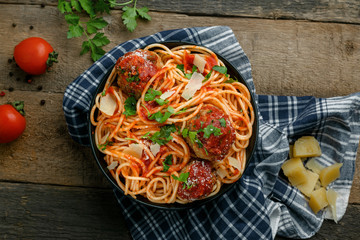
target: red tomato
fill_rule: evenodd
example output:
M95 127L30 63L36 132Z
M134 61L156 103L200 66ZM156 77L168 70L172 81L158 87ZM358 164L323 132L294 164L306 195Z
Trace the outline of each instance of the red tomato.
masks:
M41 38L37 37L31 37L24 40L17 45L14 50L14 58L18 66L23 70L29 74L33 75L37 75L45 73L48 67L52 66L53 62L57 62L57 53L53 49L51 45L45 40Z
M16 110L15 107L10 104L6 104L4 105L0 105L0 143L7 143L12 141L16 139L22 134L25 129L26 125L26 122L25 117ZM16 102L22 105L24 103L22 102Z

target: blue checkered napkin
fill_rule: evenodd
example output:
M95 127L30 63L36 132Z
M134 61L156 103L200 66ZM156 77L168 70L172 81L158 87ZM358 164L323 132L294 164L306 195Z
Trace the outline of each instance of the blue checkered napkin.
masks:
M263 117L260 116L259 140L253 160L242 177L229 192L213 201L198 208L184 211L169 211L150 208L140 205L121 193L114 191L134 239L271 239L277 232L282 236L303 238L311 236L321 227L323 216L320 212L316 217L311 211L304 197L295 189L279 178L280 165L287 159L289 142L303 135L314 135L319 140L324 153L320 160L325 164L331 164L334 160L344 162L341 178L334 183L335 189L349 192L354 171L357 143L359 139L360 125L354 121L359 121L359 93L347 97L328 99L264 96L257 96L259 103L259 109ZM117 58L129 51L157 41L174 40L190 41L207 46L224 56L238 69L250 86L251 90L255 92L252 80L250 63L236 39L231 29L227 27L218 26L207 28L191 28L166 31L142 38L129 41L117 46L71 83L66 90L63 104L70 135L79 143L88 144L86 115L90 108L91 97L104 74L111 69ZM347 199L343 199L345 204L346 209Z

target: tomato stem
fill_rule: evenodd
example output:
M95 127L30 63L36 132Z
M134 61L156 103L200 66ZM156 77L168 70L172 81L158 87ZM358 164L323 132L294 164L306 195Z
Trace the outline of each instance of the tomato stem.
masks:
M54 51L50 53L49 54L48 58L46 62L47 68L51 67L54 64L52 63L56 63L58 62L57 57L58 57L58 53Z
M10 105L12 105L21 115L25 116L24 105L24 101L13 101L15 102L11 102Z

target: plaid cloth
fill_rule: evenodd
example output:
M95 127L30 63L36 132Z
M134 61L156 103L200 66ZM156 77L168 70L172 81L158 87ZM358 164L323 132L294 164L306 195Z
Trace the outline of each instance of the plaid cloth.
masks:
M259 139L253 160L242 177L229 192L215 200L195 209L176 211L168 211L151 208L136 203L121 193L114 191L134 239L271 239L276 235L294 238L308 238L315 234L320 227L325 216L325 211L321 211L315 216L303 195L279 176L281 165L288 158L289 144L294 142L299 136L312 135L318 139L323 153L318 159L322 164L327 166L336 162L344 162L340 178L331 185L341 196L337 203L339 219L344 215L347 204L354 173L356 154L360 133L360 92L348 96L325 99L310 97L256 96L260 112ZM157 41L176 40L190 41L211 48L225 57L237 68L255 94L249 61L230 28L223 26L201 28L189 28L165 31L149 36L128 41L117 46L95 63L68 86L64 95L63 108L71 137L76 141L85 145L89 145L86 116L90 108L91 97L103 76L108 72L119 57L128 52Z

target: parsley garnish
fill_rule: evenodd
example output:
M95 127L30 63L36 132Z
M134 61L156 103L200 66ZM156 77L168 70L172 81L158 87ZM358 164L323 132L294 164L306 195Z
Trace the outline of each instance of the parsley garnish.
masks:
M226 120L224 118L220 118L222 119L219 119L220 124L222 127L226 127Z
M154 133L149 139L154 142L159 144L160 145L164 145L168 142L174 138L170 134L177 131L175 125L173 124L169 125L166 125L161 127L160 131Z
M168 155L162 163L163 164L163 168L162 172L166 172L168 171L170 167L169 165L173 164L172 163L172 154L171 154L169 155Z
M103 96L107 95L106 94L106 91L105 90L100 94Z
M139 81L139 75L137 74L135 75L131 75L131 77L126 78L126 81L131 83L132 82L137 81L135 82Z
M136 113L136 106L137 102L135 98L135 97L132 96L126 99L124 104L125 110L123 113L125 116L129 116L137 114Z
M184 113L187 109L188 108L184 108L179 111L180 112L175 113L175 115L178 115Z
M125 138L125 140L137 141L135 140L137 139L131 138Z
M189 79L192 77L193 73L197 71L197 67L194 65L193 64L192 71L191 73L187 73L186 72L185 77Z
M104 144L100 144L99 143L98 148L103 151L107 149L105 148L109 145L110 146L114 143L110 141L109 140L108 138L107 140Z
M180 69L184 74L184 64L178 64L176 68Z
M82 44L82 49L80 54L83 55L91 50L91 57L93 61L96 61L103 56L106 52L101 48L111 42L103 33L97 31L102 30L109 24L102 17L98 17L95 15L105 12L110 15L110 8L117 6L124 6L122 9L123 10L122 17L124 24L130 32L134 31L137 25L136 19L140 17L141 19L151 20L151 17L148 15L148 7L136 8L136 4L137 0L131 0L124 3L117 3L117 0L99 0L95 1L87 0L73 0L69 1L63 0L58 0L58 5L57 7L61 13L65 15L65 19L69 27L67 34L67 38L81 37L85 35L86 39ZM80 21L80 16L84 13L86 13L88 17L85 21ZM134 1L133 7L126 6L133 3Z
M210 76L211 76L212 70L210 70L210 72L206 75L204 80L202 81L203 83L209 80Z
M162 95L162 92L160 91L155 90L151 88L150 87L144 97L145 102L146 101L150 101L154 100L156 96L158 96Z
M165 104L168 104L169 102L170 101L166 100L160 98L156 98L155 101L161 106Z
M209 138L212 133L215 137L216 136L222 135L221 129L216 127L211 124L209 125L200 131L204 132L204 133L203 137L205 138Z
M190 189L193 185L191 184L190 186L188 182L189 172L185 172L187 173L182 173L178 176L180 177L176 177L175 175L172 175L173 179L177 180L181 182L183 182L183 189L188 188L186 189Z
M190 130L185 128L184 130L183 128L182 134L183 138L185 138L189 137L190 141L194 143L197 143L199 148L203 148L203 146L202 142L198 139L197 134L199 132L195 131L190 131Z
M223 74L227 74L227 68L225 66L221 66L215 65L212 69Z
M149 118L150 120L154 120L154 118L157 122L162 123L164 123L174 112L174 108L170 106L167 109L167 110L163 115L160 111L156 113L151 115Z
M189 176L189 172L185 172L187 173L182 173L178 176L180 177L178 177L174 175L172 175L173 179L177 180L181 182L187 183L187 180Z
M229 79L225 81L225 83L229 83L238 82L238 79L234 78L236 79L230 78Z

